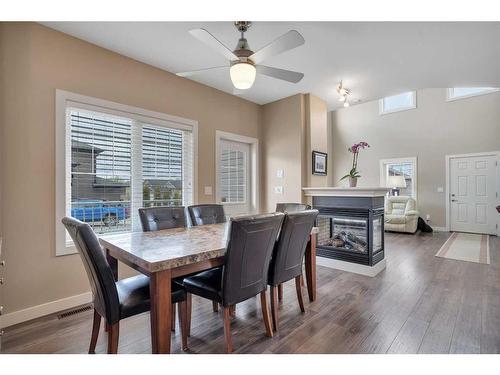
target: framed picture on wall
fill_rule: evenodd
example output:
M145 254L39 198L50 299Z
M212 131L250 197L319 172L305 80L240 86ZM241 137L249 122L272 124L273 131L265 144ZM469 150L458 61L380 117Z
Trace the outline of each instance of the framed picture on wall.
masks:
M316 151L312 151L312 173L315 175L327 176L327 154L322 152Z

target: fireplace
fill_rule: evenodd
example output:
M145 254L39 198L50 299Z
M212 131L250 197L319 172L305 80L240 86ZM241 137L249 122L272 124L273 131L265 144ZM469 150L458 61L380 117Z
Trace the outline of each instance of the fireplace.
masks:
M317 241L317 256L365 265L372 266L384 259L384 218L383 197L313 197L313 206L320 211L315 224L319 230Z

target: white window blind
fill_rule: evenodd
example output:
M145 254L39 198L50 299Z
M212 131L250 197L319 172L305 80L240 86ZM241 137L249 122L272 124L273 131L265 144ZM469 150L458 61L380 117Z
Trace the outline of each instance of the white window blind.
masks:
M226 203L235 203L242 204L246 202L246 177L247 173L246 168L246 153L242 151L223 146L221 149L220 164L220 194L221 202Z
M74 108L69 108L68 125L71 136L71 152L69 156L71 163L71 201L67 206L67 214L90 224L97 233L121 232L141 229L137 210L141 207L189 205L193 203L192 177L193 173L193 150L192 131L137 120L138 119L117 116Z
M71 139L71 192L70 215L82 221L90 223L96 232L103 233L110 231L126 231L131 229L130 216L131 160L131 133L132 121L128 119L75 109L71 109L69 118Z

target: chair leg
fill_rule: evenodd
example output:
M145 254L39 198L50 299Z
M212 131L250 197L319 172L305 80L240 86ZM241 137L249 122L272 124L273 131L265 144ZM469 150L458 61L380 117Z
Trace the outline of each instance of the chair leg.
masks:
M302 294L301 283L302 275L300 275L295 278L297 296L300 308L301 311L304 312L306 312L305 311Z
M218 312L218 302L216 301L212 301L213 308L213 312Z
M224 307L223 310L224 330L225 334L226 348L227 354L232 353L233 350L232 345L231 335L230 322L230 307Z
M91 354L95 354L95 349L98 338L101 320L101 317L98 312L94 309L93 323L91 339L88 353Z
M187 311L187 302L185 301L181 301L183 302L178 303L178 311L181 334L182 344L182 350L186 351L188 349L187 338L188 340L187 329L187 320L188 316Z
M176 320L176 315L175 304L172 304L171 309L171 331L174 332L175 332Z
M230 315L233 317L235 316L236 306L237 305L232 305L229 307L230 311Z
M192 302L192 295L191 293L187 293L186 296L186 308L187 312L186 323L186 331L188 338L191 334L190 332L191 328L191 322Z
M278 304L276 287L271 285L270 290L271 310L272 319L273 325L273 329L274 331L278 331L278 324L279 326L278 317Z
M261 301L261 305L263 317L264 322L266 330L266 336L269 337L273 337L273 331L268 307L266 295L266 291L265 290L260 293Z
M278 287L278 300L281 302L283 299L283 284L279 284Z
M119 333L119 322L117 323L109 326L108 339L108 354L117 354L118 349Z

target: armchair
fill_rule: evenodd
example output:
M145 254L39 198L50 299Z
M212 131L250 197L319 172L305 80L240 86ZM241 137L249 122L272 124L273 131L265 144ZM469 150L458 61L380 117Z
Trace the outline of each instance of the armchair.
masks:
M389 196L386 201L385 214L385 230L388 231L404 232L409 233L416 233L417 228L419 213L416 209L416 202L413 198L406 196Z

